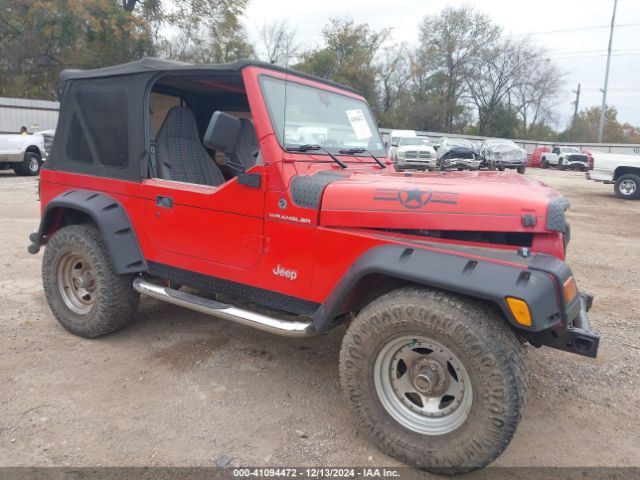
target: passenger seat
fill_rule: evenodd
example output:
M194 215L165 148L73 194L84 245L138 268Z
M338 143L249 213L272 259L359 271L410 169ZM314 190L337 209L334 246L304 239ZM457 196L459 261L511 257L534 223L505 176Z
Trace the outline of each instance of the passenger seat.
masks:
M175 105L168 113L158 132L155 143L158 168L160 178L202 185L217 186L223 184L225 180L218 166L211 158L200 141L195 117L192 111L185 107Z

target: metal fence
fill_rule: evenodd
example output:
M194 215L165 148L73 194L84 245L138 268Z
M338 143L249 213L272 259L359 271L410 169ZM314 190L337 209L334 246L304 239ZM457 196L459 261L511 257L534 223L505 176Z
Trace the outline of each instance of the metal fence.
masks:
M619 154L633 154L640 155L640 144L616 144L594 143L555 142L538 141L531 140L513 139L514 142L526 150L527 154L532 154L536 148L545 146L550 147L554 145L572 146L592 152L610 153ZM464 138L473 141L481 142L488 137L465 135L451 134L436 132L416 131L417 135L427 137L434 143L438 143L442 137L446 137ZM388 142L389 135L392 129L380 128L384 140Z
M21 126L25 126L30 133L55 129L58 120L59 102L50 101L9 98L0 97L0 133L18 133Z

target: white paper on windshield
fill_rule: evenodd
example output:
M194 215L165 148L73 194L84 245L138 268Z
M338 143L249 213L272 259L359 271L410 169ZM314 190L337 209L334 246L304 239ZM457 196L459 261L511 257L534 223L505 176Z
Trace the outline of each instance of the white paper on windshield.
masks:
M373 136L370 129L363 112L361 109L355 109L351 110L346 110L345 112L353 130L358 140L368 139Z

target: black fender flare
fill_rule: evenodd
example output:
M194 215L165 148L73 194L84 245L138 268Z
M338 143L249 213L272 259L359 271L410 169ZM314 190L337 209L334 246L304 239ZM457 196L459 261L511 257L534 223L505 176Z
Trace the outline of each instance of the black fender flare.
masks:
M333 326L334 319L341 314L342 307L349 294L359 281L371 274L380 274L411 283L453 292L493 302L501 309L508 322L515 327L526 332L538 332L556 325L566 318L566 309L559 299L558 282L572 274L565 263L545 255L533 255L528 262L521 258L524 268L502 262L481 259L447 252L395 245L386 245L371 248L356 260L313 316L314 328L323 333ZM517 323L506 303L506 296L514 297L526 301L530 309L533 325L526 327Z
M30 236L33 245L28 249L32 253L37 253L39 246L45 243L44 235L49 235L59 209L80 211L89 216L97 226L108 250L116 273L121 274L139 273L148 270L134 230L125 210L119 201L106 194L82 190L70 190L59 195L48 202L44 210L38 231Z

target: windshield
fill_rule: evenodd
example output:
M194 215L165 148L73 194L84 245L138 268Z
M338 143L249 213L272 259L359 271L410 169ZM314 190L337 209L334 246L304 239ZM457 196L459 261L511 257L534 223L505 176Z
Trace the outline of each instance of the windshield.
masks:
M358 99L289 81L284 88L286 81L263 75L260 80L275 132L281 145L285 148L289 148L307 144L318 144L330 150L336 150L358 147L365 148L383 157L386 152L375 121L366 103Z
M520 148L518 145L513 142L509 140L487 140L486 142L489 147L496 148L494 147L510 148L515 150Z
M453 147L462 147L473 148L473 144L468 140L460 138L448 138L447 140L446 138L446 143Z
M579 149L575 147L565 147L562 149L564 152L571 153L581 153Z
M403 138L399 138L399 146L414 145L421 145L428 146L430 141L426 138L414 137L407 137Z

